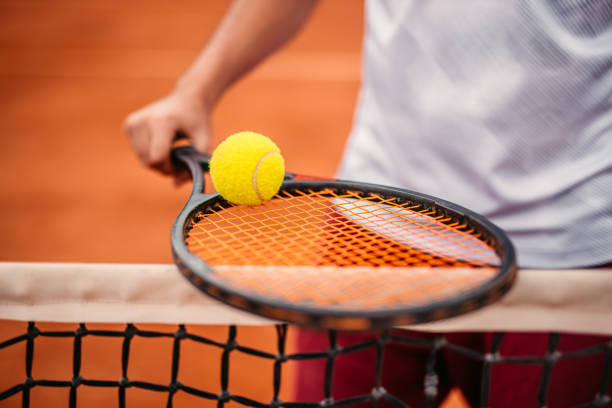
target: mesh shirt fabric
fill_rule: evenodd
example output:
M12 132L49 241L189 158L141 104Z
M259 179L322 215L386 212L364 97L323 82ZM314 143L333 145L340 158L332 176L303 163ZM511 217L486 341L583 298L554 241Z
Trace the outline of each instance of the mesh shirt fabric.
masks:
M363 81L353 128L337 177L403 187L440 197L467 207L487 217L506 231L516 246L520 267L572 267L602 264L612 260L612 6L608 0L543 2L517 1L494 2L478 1L367 1L366 6L366 31L364 40Z

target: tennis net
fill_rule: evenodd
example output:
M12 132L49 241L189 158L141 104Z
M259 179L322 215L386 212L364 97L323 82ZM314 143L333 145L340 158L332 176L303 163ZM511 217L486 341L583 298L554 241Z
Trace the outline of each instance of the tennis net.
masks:
M497 304L467 315L413 327L357 334L353 333L306 331L230 308L204 296L183 279L172 265L46 264L31 263L1 263L0 274L0 406L135 406L300 407L371 406L458 406L446 397L451 387L460 387L465 394L463 404L482 406L554 406L599 407L612 405L612 269L561 270L522 270L515 288Z

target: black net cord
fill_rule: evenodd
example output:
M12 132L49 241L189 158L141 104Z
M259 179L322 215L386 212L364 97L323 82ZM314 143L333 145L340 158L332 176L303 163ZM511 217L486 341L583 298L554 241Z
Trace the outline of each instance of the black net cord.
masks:
M228 338L223 351L221 361L221 386L222 392L218 395L218 399L217 408L223 408L226 402L230 401L230 395L228 390L229 380L229 369L230 353L235 349L237 345L235 340L237 335L236 326L229 326Z
M128 365L132 340L137 331L136 327L133 324L129 323L126 328L124 332L124 338L122 344L121 366L122 372L122 376L119 382L118 396L119 402L119 408L126 408L126 389L130 382L128 374Z
M276 407L282 403L279 399L279 395L281 387L282 370L282 366L287 360L287 358L285 350L287 333L287 324L276 325L277 341L277 350L278 354L275 358L273 370L273 398L270 404L272 407Z
M437 358L440 350L445 343L445 337L441 334L435 335L435 337L426 362L426 367L424 383L424 391L426 399L426 407L434 407L438 395L439 377L435 370Z
M374 397L371 402L372 408L377 408L379 398L385 394L385 391L382 385L383 364L384 360L384 349L389 337L389 333L386 329L378 338L376 344L376 366L375 385L372 393Z
M601 381L600 380L599 392L596 398L595 403L602 407L608 405L608 404L612 405L612 401L611 397L607 394L607 390L610 385L612 381L612 338L607 345L606 354Z
M174 337L172 351L171 376L171 381L169 385L169 390L166 408L172 408L173 404L173 398L175 394L178 390L181 384L177 381L178 377L180 356L181 341L186 337L186 330L184 325L179 325L178 330L174 333Z
M481 408L485 408L489 406L489 395L491 376L491 372L492 366L500 361L499 350L504 338L505 334L500 332L493 333L490 352L484 356L483 372L482 374L480 398L480 404Z
M328 331L329 345L325 369L324 386L324 401L321 403L325 406L328 406L334 403L332 396L333 370L335 359L337 355L340 350L337 344L337 332L333 330Z
M543 363L543 372L537 397L539 407L545 407L550 383L550 379L553 365L559 359L559 354L557 351L559 345L560 337L559 333L550 333L548 337L548 342L547 353L545 357L545 361Z
M81 323L78 328L75 332L73 343L73 376L70 387L69 402L69 408L75 408L77 404L77 388L81 383L82 378L80 376L81 363L82 349L82 338L86 330L85 324Z
M26 357L25 361L26 365L26 381L24 385L22 399L22 407L29 407L30 403L30 390L34 385L34 381L32 376L32 372L34 353L34 340L40 333L34 322L28 322L28 333L26 347Z

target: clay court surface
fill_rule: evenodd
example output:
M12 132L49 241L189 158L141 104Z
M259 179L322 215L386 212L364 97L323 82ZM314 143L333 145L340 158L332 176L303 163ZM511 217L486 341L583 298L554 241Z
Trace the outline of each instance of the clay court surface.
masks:
M188 185L175 190L170 180L141 167L121 130L123 119L132 111L165 95L204 45L226 9L229 1L159 1L1 0L0 5L0 130L1 202L0 223L3 232L0 245L0 261L131 263L172 263L168 234L173 220L188 195ZM332 177L350 128L359 86L363 4L351 0L323 0L303 32L295 40L225 94L213 116L214 145L234 131L256 130L273 138L282 149L289 171ZM151 381L163 382L168 373L170 340L161 340L142 348L131 377L146 376ZM265 402L271 397L271 365L246 369L252 363L245 359L244 369L232 379L236 392ZM35 364L35 375L47 377L71 377L71 346L58 339L41 342L40 350L57 350ZM117 369L118 343L91 343L85 373L114 373ZM184 368L184 374L214 386L218 381L218 355L202 355ZM115 406L116 390L79 389L80 406ZM69 395L65 389L32 391L33 406L63 406ZM251 328L241 332L254 348L274 348L274 329ZM165 406L165 398L140 390L129 390L128 401L137 406ZM0 356L0 372L23 369L22 356ZM26 324L1 322L2 340L24 330ZM293 374L287 372L282 394L289 399ZM225 337L226 328L208 328L209 335ZM175 406L193 406L189 397L175 399ZM20 398L12 398L2 406L21 406ZM12 385L0 380L1 390ZM53 325L57 329L67 329L71 325Z

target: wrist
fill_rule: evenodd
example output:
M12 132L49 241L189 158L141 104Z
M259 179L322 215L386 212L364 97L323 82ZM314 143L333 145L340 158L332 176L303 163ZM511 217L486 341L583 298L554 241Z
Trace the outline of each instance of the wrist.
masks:
M221 93L218 85L219 81L214 80L204 73L194 72L190 70L178 79L174 88L174 93L188 99L196 101L198 103L203 105L206 110L210 111L216 103Z

